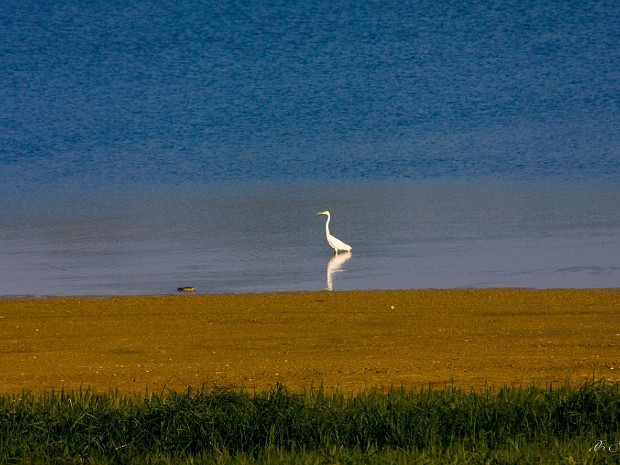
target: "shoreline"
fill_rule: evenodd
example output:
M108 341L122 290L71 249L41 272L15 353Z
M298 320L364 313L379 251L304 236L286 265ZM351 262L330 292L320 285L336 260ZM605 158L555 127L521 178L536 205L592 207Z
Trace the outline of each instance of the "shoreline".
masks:
M620 289L531 289L495 288L479 289L311 292L255 294L59 297L0 297L0 394L86 388L127 393L207 387L265 390L279 382L293 392L321 386L327 391L354 393L369 389L445 387L450 386L476 390L491 386L571 383L576 386L594 378L620 382Z

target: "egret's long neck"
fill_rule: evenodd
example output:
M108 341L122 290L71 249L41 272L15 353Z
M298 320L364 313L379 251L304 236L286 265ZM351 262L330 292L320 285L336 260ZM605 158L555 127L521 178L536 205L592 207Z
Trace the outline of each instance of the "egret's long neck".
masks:
M330 220L330 216L331 215L327 214L327 220L325 226L326 236L328 236L330 235L329 226Z

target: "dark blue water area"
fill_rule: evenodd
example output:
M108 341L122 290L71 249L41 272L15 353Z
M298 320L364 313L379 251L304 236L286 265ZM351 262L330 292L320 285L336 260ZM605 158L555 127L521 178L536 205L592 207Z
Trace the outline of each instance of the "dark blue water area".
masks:
M479 2L260 2L33 2L4 1L0 6L0 295L153 294L172 292L178 285L197 285L199 292L254 292L287 290L512 286L539 287L617 287L620 280L620 211L620 3L607 1ZM333 234L354 245L353 255L332 260L323 235L323 219L314 213L328 208L333 212Z
M469 2L465 5L436 2L263 2L259 5L241 2L51 2L8 2L0 5L0 106L0 180L3 185L25 186L26 191L73 182L104 189L112 185L197 182L385 179L496 178L510 180L591 180L617 183L620 166L620 5L616 2Z

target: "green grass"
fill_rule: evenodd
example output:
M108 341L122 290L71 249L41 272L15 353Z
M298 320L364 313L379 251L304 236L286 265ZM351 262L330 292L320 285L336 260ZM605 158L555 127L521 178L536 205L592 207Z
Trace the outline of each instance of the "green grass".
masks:
M253 393L217 389L155 395L131 396L94 393L90 391L58 392L37 396L27 393L17 396L0 396L0 463L182 464L269 464L273 463L316 464L467 463L472 464L527 463L620 463L620 385L599 382L586 384L581 387L514 387L478 392L451 389L444 391L371 391L358 395L326 394L319 388L303 394L292 394L279 384L267 392ZM599 439L608 447L604 450L590 450Z

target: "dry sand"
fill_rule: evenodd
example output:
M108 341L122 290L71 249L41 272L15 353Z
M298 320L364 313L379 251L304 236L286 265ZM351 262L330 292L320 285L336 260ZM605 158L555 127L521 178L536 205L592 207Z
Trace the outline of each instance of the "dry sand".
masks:
M590 378L620 381L620 290L544 290L496 289L492 290L461 290L330 292L249 295L183 295L148 297L13 299L0 300L0 393L38 392L50 389L89 387L103 391L116 389L124 393L218 386L263 390L279 381L293 391L323 385L327 390L338 389L346 393L372 388L445 386L453 383L465 389L492 386L561 383L579 384Z

